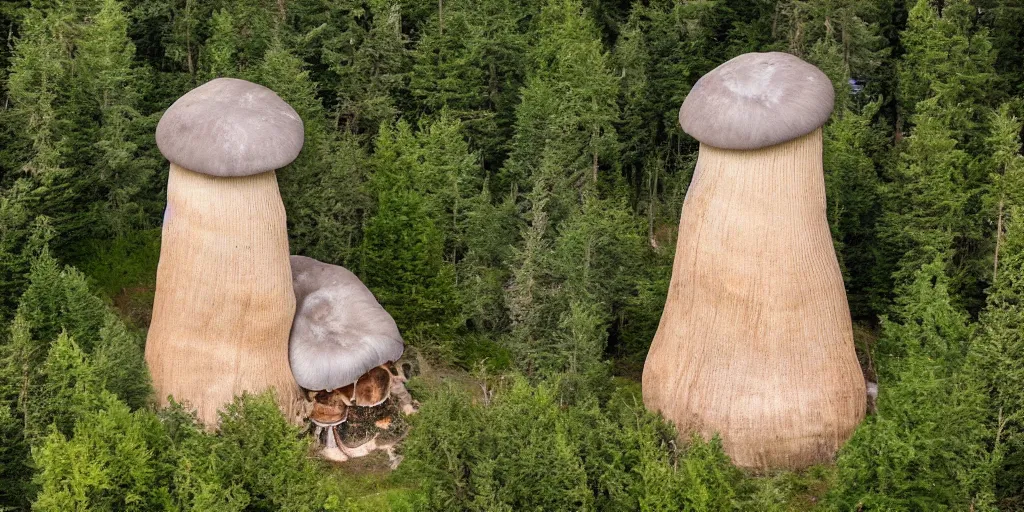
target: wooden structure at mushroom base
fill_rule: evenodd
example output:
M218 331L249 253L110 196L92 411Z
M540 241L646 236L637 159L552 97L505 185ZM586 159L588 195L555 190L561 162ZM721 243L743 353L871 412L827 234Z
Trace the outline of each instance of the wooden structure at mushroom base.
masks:
M696 431L707 437L718 433L728 454L737 466L760 469L804 467L831 459L865 415L865 384L855 353L851 321L844 286L827 223L822 157L822 126L833 110L833 85L820 70L794 56L782 53L752 53L734 58L699 79L679 110L681 127L701 143L696 168L682 210L672 276L663 315L643 368L642 389L645 406L674 422L683 438Z
M301 413L302 395L290 372L287 356L288 338L296 302L292 289L285 213L274 170L291 163L303 147L303 124L296 112L270 89L242 80L220 77L186 93L165 112L156 129L156 140L161 153L171 162L153 315L144 352L158 397L165 404L169 396L196 409L200 420L210 427L216 425L218 409L243 392L260 392L273 388L283 411L295 422Z
M295 378L313 404L309 416L319 443L323 446L320 454L329 460L342 461L366 455L377 449L387 450L394 464L396 458L390 448L406 433L401 415L415 412L412 400L404 385L405 375L394 363L404 354L404 344L396 323L357 276L343 267L327 264L302 256L291 256L291 265L297 306L289 344L289 361Z

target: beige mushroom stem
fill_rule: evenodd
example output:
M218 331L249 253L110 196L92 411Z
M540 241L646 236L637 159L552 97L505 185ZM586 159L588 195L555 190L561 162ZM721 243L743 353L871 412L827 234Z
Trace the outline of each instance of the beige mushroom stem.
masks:
M287 340L295 305L291 279L285 213L274 172L228 178L209 176L171 164L168 186L168 203L163 230L153 316L145 352L157 395L165 404L168 394L197 408L200 420L209 425L216 423L218 409L244 391L259 392L273 387L290 418L301 399L288 363Z
M675 423L682 437L696 431L707 437L720 433L726 452L738 466L754 468L799 468L830 460L865 414L865 385L854 349L851 321L844 286L827 223L822 160L822 124L831 109L831 83L818 69L785 54L749 54L721 67L724 71L691 92L695 106L683 105L683 127L701 141L696 169L682 209L672 277L662 319L643 369L643 403ZM709 126L707 115L685 117L705 107L720 112L749 98L772 99L750 103L765 123L763 132L730 133L748 128L742 120L721 123L718 131L700 132ZM822 95L816 118L790 117L786 101L815 101L814 94ZM761 146L722 150L723 145L753 140L762 135L784 138ZM787 121L798 130L787 137Z
M273 388L280 406L291 420L299 422L305 406L288 363L288 340L296 303L292 285L285 214L274 170L293 161L303 146L303 123L294 110L271 90L244 80L217 78L187 93L167 109L156 128L156 143L171 164L152 319L146 345L146 358L159 401L165 404L169 396L196 409L200 420L210 428L216 426L218 410L244 392L258 393Z

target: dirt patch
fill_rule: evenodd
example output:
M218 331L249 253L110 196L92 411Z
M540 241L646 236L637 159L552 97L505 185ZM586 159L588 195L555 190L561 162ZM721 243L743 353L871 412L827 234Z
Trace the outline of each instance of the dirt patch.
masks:
M117 312L126 322L135 327L143 330L148 329L152 316L152 310L155 293L155 286L134 286L122 288L112 299L113 306Z

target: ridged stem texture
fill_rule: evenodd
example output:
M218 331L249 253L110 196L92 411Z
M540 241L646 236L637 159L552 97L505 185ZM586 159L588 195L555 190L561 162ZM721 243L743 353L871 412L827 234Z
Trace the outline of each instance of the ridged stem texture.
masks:
M216 425L218 409L245 391L257 393L274 387L282 409L293 421L298 420L302 400L288 364L288 339L296 305L291 277L285 213L274 171L243 177L220 178L194 172L172 164L169 176L167 208L164 220L153 315L146 346L146 358L160 404L166 404L168 395L197 409L200 420L210 427Z
M701 145L695 173L682 210L672 278L661 322L645 363L642 386L645 405L675 423L683 438L696 431L704 436L721 435L726 452L738 466L758 469L799 468L830 460L864 417L866 403L865 386L854 348L851 320L844 285L827 223L820 129L783 144L750 151L727 150Z

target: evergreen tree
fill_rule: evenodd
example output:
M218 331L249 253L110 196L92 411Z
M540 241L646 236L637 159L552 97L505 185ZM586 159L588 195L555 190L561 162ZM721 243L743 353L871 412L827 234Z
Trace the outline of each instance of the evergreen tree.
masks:
M141 144L152 146L150 127L135 109L139 99L133 47L127 35L127 19L119 2L107 0L93 3L58 4L45 11L31 11L25 22L23 35L17 44L8 87L13 106L8 120L24 127L9 154L14 168L20 168L22 179L13 185L23 191L22 202L33 215L48 215L57 234L53 247L71 252L83 238L120 234L147 224L146 214L158 209L155 202L139 203L141 190L148 185L157 162L138 155Z
M363 0L353 0L326 2L319 0L295 0L287 3L287 25L294 34L294 53L309 65L310 79L332 92L321 97L327 110L334 111L339 99L336 95L348 89L351 82L363 78L352 75L352 63L357 51L365 39L372 17Z
M878 242L876 229L881 203L879 174L871 157L884 143L877 133L873 120L881 104L875 101L859 113L845 109L837 111L832 121L823 130L823 162L825 177L828 219L847 290L851 311L855 317L870 317L874 307L880 306L872 291L874 284L879 277L875 274Z
M1001 75L1002 88L1006 90L1010 95L1019 96L1024 93L1024 25L1024 7L1012 0L984 0L973 3L979 8L980 22L988 29L993 46L996 52L995 64L997 72Z
M63 167L63 156L66 152L65 134L66 128L59 117L60 94L65 88L65 76L71 64L67 40L70 36L63 18L68 16L63 13L44 13L32 9L26 15L21 27L22 35L17 42L8 77L7 90L10 109L3 112L5 124L20 127L14 140L4 151L6 161L3 166L11 172L4 176L4 184L8 186L7 200L18 202L8 208L24 209L23 216L30 219L40 215L52 215L55 231L63 234L87 223L69 216L79 185L71 180L71 171Z
M398 472L413 475L422 483L426 494L425 510L565 510L732 510L746 498L739 488L740 472L729 464L718 440L708 442L698 439L677 448L673 430L645 410L627 393L614 394L602 408L590 400L578 404L568 403L549 385L530 386L521 378L514 378L509 386L498 389L493 400L482 404L450 386L435 393L416 417L406 445L406 459Z
M409 124L400 121L394 128L383 126L375 143L374 172L368 183L371 196L376 199L376 210L365 225L360 272L387 308L390 304L400 328L424 331L428 338L447 335L457 322L457 295L455 289L455 264L465 252L466 212L462 206L480 193L479 168L461 134L461 125L443 117L413 134Z
M278 39L267 51L261 63L253 72L255 80L275 91L296 110L304 122L305 136L304 146L297 159L279 174L282 195L288 214L290 238L294 252L331 262L354 263L353 254L358 244L358 229L368 202L362 190L365 154L350 134L337 135L328 125L327 113L318 97L318 84L313 81L303 61L297 57Z
M550 0L542 10L536 28L538 40L529 55L531 64L517 114L514 139L510 156L502 172L501 186L529 190L542 166L561 169L561 181L570 187L579 189L590 183L598 183L600 166L610 164L617 146L614 124L618 117L616 101L618 89L617 79L611 74L610 58L604 50L592 19L578 0Z
M29 463L29 449L24 439L23 426L18 414L7 404L0 404L0 506L7 510L18 510L27 508L29 496L31 491L25 476L32 473L32 469Z
M550 244L549 235L548 196L550 192L548 183L542 179L536 183L527 196L530 207L520 234L522 243L513 249L509 283L506 287L505 300L511 325L510 340L512 347L519 355L519 367L526 372L537 370L537 355L532 353L539 347L543 347L544 327L554 323L542 315L547 312L536 306L544 302L547 280L545 273Z
M994 510L992 480L994 458L989 446L994 436L985 423L987 400L976 380L961 368L971 333L966 314L955 306L948 291L949 281L945 274L946 265L941 256L920 268L897 306L899 321L883 320L883 337L878 343L883 349L878 359L880 369L877 413L869 417L842 449L838 459L839 477L830 497L837 508L872 510L912 509L928 510L951 509Z
M878 76L879 68L888 52L879 33L877 23L881 15L879 2L860 2L853 0L790 0L776 3L772 21L774 35L781 49L806 59L822 68L838 86L845 86L848 78L856 78L869 81ZM832 52L833 48L839 59L835 67L829 66L823 54ZM844 99L843 95L836 95L841 107ZM847 87L836 88L843 91Z
M50 424L58 418L73 422L74 415L64 410L72 405L62 396L80 383L87 388L75 392L88 398L103 389L116 394L135 407L145 406L151 393L143 356L141 337L129 331L88 288L84 275L72 268L62 269L45 249L33 264L28 287L22 296L15 319L11 324L9 344L5 348L6 364L16 371L6 376L14 379L5 390L17 394L8 398L18 402L17 409L25 421L25 437L33 442L43 435ZM62 430L69 434L72 423L61 423Z
M438 15L430 18L413 54L414 63L410 77L410 90L421 105L424 113L437 113L444 109L464 122L469 138L480 151L486 168L495 170L504 158L514 119L514 108L518 100L518 88L522 85L528 39L521 31L528 17L535 14L530 6L515 1L475 2L458 0L440 3Z
M133 22L129 27L139 55L145 57L148 62L158 70L173 76L183 71L187 80L192 80L199 70L206 23L212 19L217 2L201 2L197 0L176 0L172 2L165 2L150 0L140 0L133 3L131 11Z
M343 71L350 79L335 86L334 91L337 98L338 125L351 133L375 134L380 125L394 120L401 111L402 97L406 88L406 74L409 64L409 54L406 37L402 31L402 11L399 3L381 2L372 8L372 23L362 43L356 51L348 68Z
M53 430L34 454L34 460L40 471L35 480L40 490L31 508L43 511L82 510L124 511L172 510L168 486L171 475L168 461L171 447L163 426L151 412L143 410L133 412L108 392L92 397L99 402L95 410L85 415L76 425L72 437Z
M52 430L70 435L75 423L100 407L98 401L103 390L103 378L91 362L91 358L65 333L61 333L51 344L43 362L37 368L36 380L30 384L22 398L25 417L25 435L31 440L37 442ZM14 326L15 343L26 333L18 332L20 327Z
M622 113L617 128L621 141L619 160L639 210L647 212L649 238L653 238L656 224L675 223L678 219L678 211L666 204L662 197L672 176L683 173L690 164L687 157L697 149L692 138L684 136L678 125L678 109L693 83L728 57L716 39L728 14L724 4L712 2L685 3L681 2L657 1L649 4L635 3L615 47L614 60L616 71L621 76L619 105Z
M509 325L508 311L505 304L505 286L509 279L510 270L506 265L513 253L513 241L517 240L521 223L517 206L512 196L508 194L503 201L493 201L488 184L484 183L478 196L468 198L465 209L465 233L466 249L463 258L457 262L457 276L459 299L468 326L490 333L506 332Z
M225 8L213 13L210 19L210 35L203 48L203 57L201 61L206 74L211 77L235 76L239 70L236 60L236 56L239 51L239 38L234 14Z
M988 410L988 425L999 437L997 447L1005 450L1003 466L997 474L999 497L1007 500L1023 494L1024 488L1020 476L1024 474L1024 367L1020 362L1024 356L1024 209L1017 206L1007 220L1008 230L1003 241L1006 256L1000 265L1000 270L989 290L988 302L979 319L979 330L972 344L969 365L991 400Z
M940 115L931 115L939 109L934 98L918 103L914 131L907 140L905 149L900 153L889 183L884 184L886 207L882 215L879 235L883 243L884 259L893 273L896 291L910 282L918 268L934 259L935 254L950 254L958 248L957 241L968 235L972 221L966 216L968 195L965 190L963 170L972 159L959 145ZM957 291L962 290L962 273L953 276Z
M85 132L92 142L94 168L90 180L104 184L102 195L94 206L97 210L96 215L112 234L122 236L134 228L147 226L146 213L160 210L157 204L138 204L140 193L148 186L158 164L155 160L139 157L140 139L148 139L151 127L136 109L141 96L137 84L140 77L133 66L135 48L128 38L128 20L122 4L116 0L104 0L99 11L82 30L81 38L76 47L74 80L77 85L75 102L88 105L93 113L98 112L99 124L95 131Z
M905 52L899 64L898 76L899 82L898 94L901 119L917 124L912 117L919 110L918 105L926 99L933 97L942 110L928 112L927 117L941 116L961 143L971 144L976 131L983 120L978 116L983 110L977 107L989 104L987 100L994 76L994 52L986 30L976 25L976 9L966 0L946 1L940 12L929 0L918 0L910 11L906 29L899 37Z
M17 300L24 288L28 272L34 258L54 235L46 217L40 217L31 223L28 210L22 202L21 186L8 191L6 196L0 195L0 288L6 292L0 296L0 322L6 323L12 318L17 306Z
M175 504L177 510L203 510L313 512L327 509L325 469L308 456L310 442L281 414L270 392L255 396L244 393L221 411L216 435L199 435L195 426L183 421L181 427L184 435L171 433L178 451L174 466L173 480L162 482L164 486L174 486ZM158 456L158 444L150 450ZM144 485L137 492L148 491Z
M257 67L263 59L265 54L282 31L279 8L282 4L269 0L241 0L221 3L222 8L213 14L209 36L204 49L207 55L203 66L211 78L218 76L237 76L236 73Z
M275 510L301 512L336 509L328 500L322 469L308 457L308 442L284 419L270 395L239 397L223 411L217 433L205 433L192 417L176 406L158 416L146 409L133 411L108 392L94 396L98 407L78 421L71 436L52 430L32 456L39 471L35 479L40 489L32 508L49 511L78 510L213 510L226 511Z
M1020 135L1023 124L1012 115L1009 104L1004 104L991 118L991 133L986 142L989 149L991 174L988 189L985 195L985 209L991 218L990 227L993 231L992 280L998 279L999 261L1009 213L1016 207L1024 207L1024 156L1020 155L1021 149Z

